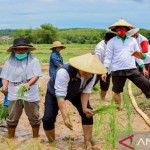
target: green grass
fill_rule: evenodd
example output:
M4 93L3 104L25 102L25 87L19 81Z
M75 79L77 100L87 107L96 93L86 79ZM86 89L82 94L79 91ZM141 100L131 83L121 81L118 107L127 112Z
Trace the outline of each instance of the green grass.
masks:
M92 44L67 44L65 49L60 52L62 57L63 57L64 62L68 62L69 58L77 56L88 53L93 52L96 45ZM48 63L49 61L50 54L51 52L50 47L52 47L52 44L39 44L37 45L32 45L34 46L38 49L34 51L32 51L32 53L33 55L38 58L41 63ZM7 52L7 49L12 45L0 45L0 63L4 63L8 58L10 54L10 52Z
M7 118L8 114L8 107L4 106L1 104L0 107L0 121L5 120Z

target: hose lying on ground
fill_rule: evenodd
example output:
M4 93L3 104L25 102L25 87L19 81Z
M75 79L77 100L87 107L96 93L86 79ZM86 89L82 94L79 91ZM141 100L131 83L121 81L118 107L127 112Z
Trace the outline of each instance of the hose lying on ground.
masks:
M133 95L131 86L132 82L130 80L128 83L128 92L130 97L132 101L132 104L137 112L141 115L144 120L148 125L149 127L150 125L150 120L148 116L139 108L137 104L134 96Z

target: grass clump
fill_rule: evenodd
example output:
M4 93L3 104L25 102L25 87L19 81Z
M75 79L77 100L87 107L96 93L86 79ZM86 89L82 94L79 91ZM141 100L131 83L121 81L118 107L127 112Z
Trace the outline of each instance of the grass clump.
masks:
M5 120L7 118L8 114L8 107L4 106L5 105L0 105L0 121L3 120Z

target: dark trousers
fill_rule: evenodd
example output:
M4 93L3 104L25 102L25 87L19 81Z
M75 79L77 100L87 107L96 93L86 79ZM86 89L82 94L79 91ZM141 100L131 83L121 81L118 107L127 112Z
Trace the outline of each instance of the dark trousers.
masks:
M112 90L116 93L120 93L123 92L123 88L125 84L126 80L127 79L131 80L138 88L140 88L147 98L150 98L150 84L148 80L136 69L126 69L128 70L124 70L116 71L112 72L112 78L113 86Z
M42 120L43 122L43 126L44 130L50 130L54 129L54 125L56 121L56 119L58 112L59 109L56 97L52 95L47 91L45 99L45 108L44 115ZM82 107L81 103L80 94L79 95L73 98L67 98L77 109L81 117L82 121L82 125L92 125L93 123L93 117L87 118L83 111L82 112ZM92 109L88 101L88 105L87 107L91 109Z
M96 78L93 88L99 81L100 83L100 89L104 91L108 91L110 83L111 74L107 74L106 82L105 82L101 79L101 75L97 75L97 78Z

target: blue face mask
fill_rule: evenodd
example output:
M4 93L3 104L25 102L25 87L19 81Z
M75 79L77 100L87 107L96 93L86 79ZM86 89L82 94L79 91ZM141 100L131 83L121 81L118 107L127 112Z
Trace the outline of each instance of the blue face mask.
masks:
M17 54L16 52L15 56L18 60L22 60L26 58L28 55L27 53L21 54Z

